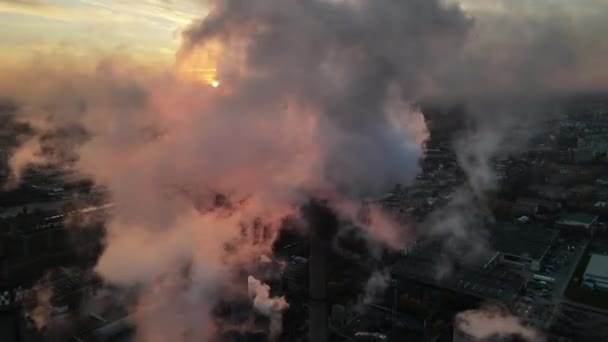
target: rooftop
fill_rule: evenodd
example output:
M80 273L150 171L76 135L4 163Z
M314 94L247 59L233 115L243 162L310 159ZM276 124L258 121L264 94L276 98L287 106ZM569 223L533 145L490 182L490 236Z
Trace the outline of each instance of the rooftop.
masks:
M504 223L494 226L491 230L491 240L494 248L504 254L516 255L538 260L542 258L549 249L559 233L558 231L541 227L536 225L524 225L518 224Z
M590 214L580 213L574 213L572 214L568 214L560 218L556 223L561 225L578 226L591 226L598 218L598 216Z
M517 293L523 284L523 279L519 276L505 271L471 267L462 267L443 277L439 277L439 261L417 257L405 257L396 263L393 267L392 271L393 277L418 281L433 286L450 290L455 292L468 294L479 298L505 300L511 300Z
M593 254L590 259L584 274L584 277L588 277L601 278L608 280L608 256L597 254Z

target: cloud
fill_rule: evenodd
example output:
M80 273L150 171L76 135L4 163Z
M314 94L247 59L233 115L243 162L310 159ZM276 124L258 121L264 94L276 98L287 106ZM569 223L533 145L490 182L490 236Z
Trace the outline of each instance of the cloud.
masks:
M43 16L55 18L61 16L62 12L61 7L59 7L47 4L47 3L34 0L0 0L0 13L3 12L16 13L30 15Z
M43 7L46 6L42 3L38 1L34 0L1 0L0 3L2 3L15 6L32 7Z
M219 88L179 80L170 75L152 75L118 58L101 61L93 71L70 63L48 67L41 63L24 72L18 80L0 84L0 91L18 102L19 120L36 124L40 135L70 125L79 125L90 134L89 140L71 147L79 158L72 164L64 164L107 188L115 205L107 229L106 247L95 269L111 284L139 289L138 304L132 309L139 339L173 333L184 341L197 340L216 334L212 310L220 298L239 295L239 272L255 268L262 253L268 255L282 218L297 211L309 193L324 193L349 202L383 193L386 186L409 180L417 171L425 129L419 112L408 100L417 77L429 56L456 48L470 24L456 8L444 8L434 1L421 0L368 2L363 8L344 2L310 1L291 3L276 0L260 2L216 2L214 13L187 29L181 58L213 41L219 41L222 55L218 69L222 84ZM379 229L369 235L391 243L399 227L375 214L371 216ZM226 195L234 204L216 209L214 198L218 192ZM393 42L404 40L403 46Z
M319 137L326 144L324 173L344 188L355 184L358 191L376 190L401 177L394 171L417 167L407 155L416 155L416 146L403 144L404 132L395 129L387 116L374 114L381 113L390 87L396 86L405 99L410 95L429 58L458 48L467 32L470 22L455 8L444 9L436 2L421 1L341 2L306 1L299 5L269 1L245 5L237 1L214 2L209 15L202 23L194 25L183 34L185 43L180 57L216 42L231 49L221 51L223 57L218 67L219 77L224 84L242 84L243 90L255 97L265 98L269 93L279 97L287 94L304 95L306 103L322 114L318 122L324 131ZM352 154L343 152L348 147L364 152L356 158L349 158ZM369 170L364 165L375 165L376 178L367 177ZM252 98L253 104L260 101Z
M608 51L608 46L601 38L601 32L608 30L608 7L605 2L592 0L580 2L556 1L494 1L462 0L458 2L476 22L465 48L435 69L435 80L440 80L428 88L429 94L458 98L475 96L480 97L495 95L542 96L576 92L603 91L608 84L608 73L603 71L603 57Z

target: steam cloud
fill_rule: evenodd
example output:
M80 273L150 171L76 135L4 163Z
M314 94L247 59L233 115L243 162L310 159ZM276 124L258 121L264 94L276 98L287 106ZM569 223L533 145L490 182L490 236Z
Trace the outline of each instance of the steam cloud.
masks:
M487 239L488 231L483 227L494 220L488 204L488 195L499 187L499 179L495 172L493 162L498 158L509 157L523 151L532 137L539 132L543 122L561 113L561 109L545 97L523 98L519 96L506 96L502 99L479 99L468 101L468 119L470 126L453 142L458 164L465 173L465 184L457 189L447 206L432 213L427 219L428 235L438 237L444 241L445 252L451 257L442 260L438 273L440 277L448 275L454 261L467 262L476 260L488 252Z
M364 298L363 296L362 304L369 304L374 302L374 300L378 299L378 296L384 293L387 288L389 284L390 278L390 272L386 271L374 271L368 280L365 287Z
M289 306L284 297L270 297L270 286L263 283L252 276L248 276L248 287L249 297L256 311L270 319L270 335L273 340L280 335L282 327L282 317L283 311L287 309Z
M541 342L545 340L539 333L532 328L524 326L518 318L509 314L500 308L494 307L487 307L477 310L470 310L459 313L456 317L456 324L458 329L478 340L482 340L499 337L519 336L529 342Z
M141 296L132 313L139 340L210 340L217 332L210 312L218 299L240 293L231 280L243 269L251 269L262 254L267 254L283 216L295 213L306 192L330 194L338 203L378 193L394 182L405 183L415 174L425 128L421 115L408 100L414 84L430 55L443 54L459 46L469 22L456 7L444 8L435 1L407 1L352 2L212 1L210 16L186 30L179 60L208 44L219 44L222 53L218 68L222 86L216 89L177 80L168 75L149 76L145 71L113 59L102 61L94 72L36 67L34 75L24 74L20 82L3 85L3 92L16 99L21 108L17 119L30 122L38 133L11 160L15 167L44 160L57 161L54 154L41 154L42 135L77 123L90 135L84 143L71 146L79 157L72 163L63 163L107 188L115 205L108 227L106 247L95 268L108 282L128 288L137 287ZM382 226L396 229L374 215L374 221L385 223L368 231L370 236L386 241L399 235L383 232ZM224 193L234 204L214 209L215 194ZM253 239L258 218L269 231L265 239Z
M52 309L51 303L51 299L53 296L53 290L49 287L41 286L37 286L30 290L26 295L33 296L34 302L34 306L26 314L27 317L33 321L35 325L38 329L42 329L46 327L49 323L51 319Z

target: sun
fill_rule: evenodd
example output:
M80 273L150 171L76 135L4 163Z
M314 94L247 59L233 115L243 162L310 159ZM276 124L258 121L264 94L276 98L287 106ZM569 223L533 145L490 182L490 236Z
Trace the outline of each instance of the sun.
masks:
M210 82L210 85L214 88L215 88L219 87L220 83L218 82L220 81L214 80Z

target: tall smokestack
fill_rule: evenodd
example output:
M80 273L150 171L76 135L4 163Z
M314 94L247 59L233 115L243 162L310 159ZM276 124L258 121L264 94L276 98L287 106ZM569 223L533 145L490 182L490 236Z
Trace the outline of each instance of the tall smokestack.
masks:
M326 267L327 243L319 233L320 227L312 227L310 244L309 277L310 312L309 325L309 341L327 342L328 338L328 312L326 299L327 293L327 269Z
M310 225L310 245L309 268L309 286L310 306L309 329L309 342L326 342L329 338L327 295L327 255L331 239L337 227L337 220L335 214L322 202L313 200L305 210L306 216Z

